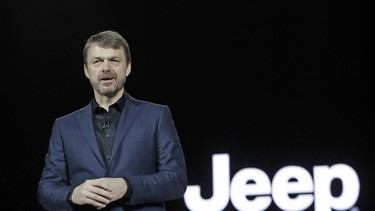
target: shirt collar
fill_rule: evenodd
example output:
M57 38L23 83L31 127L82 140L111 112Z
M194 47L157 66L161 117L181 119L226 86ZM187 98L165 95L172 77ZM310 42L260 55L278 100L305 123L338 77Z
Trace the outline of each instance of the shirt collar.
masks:
M116 102L109 106L110 107L114 107L116 109L121 112L124 108L125 104L125 99L126 99L125 95L125 91L124 93L120 99ZM104 108L100 107L100 106L94 98L93 101L93 105L92 103L93 111L95 114L104 112L105 110Z

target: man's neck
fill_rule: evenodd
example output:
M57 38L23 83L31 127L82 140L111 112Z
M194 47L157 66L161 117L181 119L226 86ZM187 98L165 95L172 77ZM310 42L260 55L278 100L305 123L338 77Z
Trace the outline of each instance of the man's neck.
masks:
M110 105L111 105L118 101L122 96L125 91L122 89L114 95L112 96L102 95L98 93L95 93L95 97L94 95L96 101L99 105L101 107L107 110L108 111Z

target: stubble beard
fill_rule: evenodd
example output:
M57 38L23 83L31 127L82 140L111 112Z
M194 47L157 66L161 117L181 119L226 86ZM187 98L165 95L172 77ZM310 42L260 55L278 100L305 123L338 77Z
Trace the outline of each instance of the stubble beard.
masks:
M110 86L103 86L99 84L93 84L94 89L100 94L105 96L110 97L114 96L124 87L125 81L126 80L122 80Z

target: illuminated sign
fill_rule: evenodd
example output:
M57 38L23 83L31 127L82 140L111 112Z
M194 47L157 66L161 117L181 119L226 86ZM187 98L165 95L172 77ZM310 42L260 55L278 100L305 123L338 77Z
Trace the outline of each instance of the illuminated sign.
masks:
M315 210L323 211L340 210L347 210L353 207L357 201L359 195L360 185L358 176L354 169L348 165L340 163L331 166L323 165L313 166L313 176L304 168L299 166L285 166L278 170L271 183L268 175L262 170L255 168L245 168L238 171L230 182L230 169L229 154L214 154L212 158L213 194L211 198L205 199L201 197L201 190L199 185L189 185L184 196L185 203L189 210L196 211L218 211L225 210L230 200L234 207L238 210L247 211L266 210L271 204L272 200L281 210L303 210L309 208L314 203ZM331 187L333 180L339 180L342 185L342 190L340 195L336 196L332 194Z

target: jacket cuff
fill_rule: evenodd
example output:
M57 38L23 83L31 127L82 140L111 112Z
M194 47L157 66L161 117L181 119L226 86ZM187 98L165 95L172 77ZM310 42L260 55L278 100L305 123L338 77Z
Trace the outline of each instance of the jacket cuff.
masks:
M127 205L128 205L130 198L132 194L132 187L128 179L127 178L123 178L127 186L127 190L123 197L120 199L119 200L120 204Z

